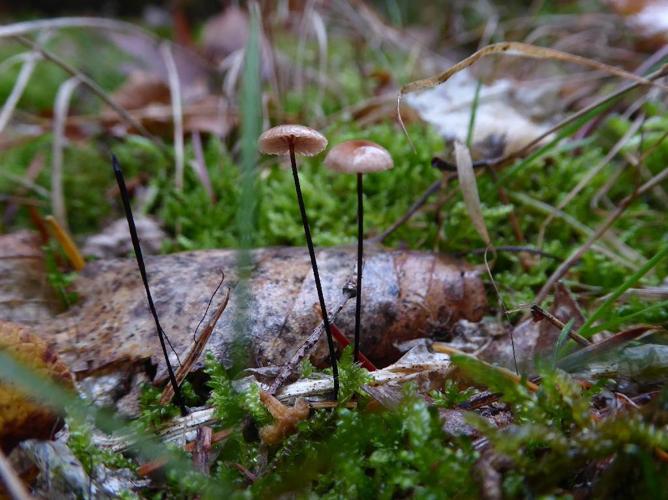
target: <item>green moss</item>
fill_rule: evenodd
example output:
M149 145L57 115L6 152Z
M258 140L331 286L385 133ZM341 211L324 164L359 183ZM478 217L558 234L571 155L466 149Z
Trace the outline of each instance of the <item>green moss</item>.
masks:
M115 453L101 448L93 443L91 429L88 425L74 420L75 419L68 419L69 435L67 442L68 446L83 466L85 471L90 474L98 464L102 464L112 469L127 468L133 470L137 467L135 463L120 453Z

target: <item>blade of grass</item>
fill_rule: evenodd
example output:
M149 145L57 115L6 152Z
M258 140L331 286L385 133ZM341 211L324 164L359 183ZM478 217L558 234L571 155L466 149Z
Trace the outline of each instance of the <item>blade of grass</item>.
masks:
M32 398L62 414L66 414L81 422L92 422L96 428L107 434L117 433L124 436L131 445L131 449L144 459L148 461L168 457L170 466L177 474L187 474L193 471L190 462L180 454L176 453L153 437L136 426L130 426L127 421L118 417L107 410L102 409L81 399L76 395L50 380L42 377L15 360L5 351L0 351L0 379L17 387L28 396ZM215 480L210 478L211 484L215 484Z
M484 242L488 247L492 245L491 241L482 213L482 209L478 191L475 173L472 164L472 160L468 148L457 140L455 143L455 157L459 182L467 212L476 230Z
M243 366L246 354L248 311L252 297L247 285L252 265L250 250L254 245L257 222L256 220L259 197L257 167L257 142L262 126L262 107L260 33L261 17L260 8L257 2L252 2L249 6L249 34L245 49L240 101L241 124L240 199L239 206L236 216L236 229L239 236L239 249L237 260L239 282L235 289L236 299L241 306L236 308L237 313L234 322L236 334L233 350L233 371Z
M479 99L482 86L482 81L479 80L477 83L472 101L471 108L470 118L468 126L466 142L466 146L470 149L472 146L473 137L475 126L476 117L479 103Z
M605 330L609 331L618 328L621 324L629 323L632 319L640 317L652 311L660 309L668 308L668 299L651 305L639 311L625 315L616 318L592 327L590 330L591 335Z
M182 101L180 79L170 44L165 42L160 45L160 52L167 72L171 103L174 131L175 184L176 191L183 191L184 175L184 164L185 160L184 143L183 120Z
M568 337L570 332L572 331L575 320L575 318L571 318L564 326L561 331L555 344L553 355L552 365L553 369L556 365L559 357L560 352Z
M610 311L616 301L623 293L634 285L648 272L652 269L663 259L668 255L668 245L666 245L660 250L637 271L634 273L618 287L614 290L601 306L585 321L584 325L580 329L580 333L587 338L593 334L593 324L604 315Z

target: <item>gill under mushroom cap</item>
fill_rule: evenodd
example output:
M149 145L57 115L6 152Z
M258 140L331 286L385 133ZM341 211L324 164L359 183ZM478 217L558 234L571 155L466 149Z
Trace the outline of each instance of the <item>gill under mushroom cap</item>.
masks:
M269 154L280 155L289 154L291 141L293 142L295 154L307 156L312 156L317 154L324 150L327 145L327 139L321 134L315 130L305 126L291 125L280 125L267 130L258 138L258 147L260 151L265 154Z
M371 141L359 140L351 140L337 145L330 150L325 160L325 165L330 169L336 172L343 173L357 173L362 174L390 170L393 166L393 161L389 152L381 146Z

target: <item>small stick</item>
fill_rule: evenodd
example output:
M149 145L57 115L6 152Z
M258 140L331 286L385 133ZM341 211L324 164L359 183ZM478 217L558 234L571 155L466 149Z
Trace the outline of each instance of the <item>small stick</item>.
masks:
M197 429L197 436L194 445L194 449L192 455L193 465L196 470L205 475L209 475L210 471L210 466L208 456L212 446L212 428L208 426L203 426Z
M217 323L228 303L230 294L229 289L226 289L225 295L220 305L216 311L213 317L202 332L187 355L184 361L176 372L175 377L178 385L181 384L189 373L194 363L198 360L208 341ZM175 394L172 385L166 385L163 390L160 400L160 404L167 404L171 401Z
M419 211L429 198L434 194L440 190L443 183L443 179L439 179L432 184L431 184L407 211L404 215L403 215L382 233L370 240L371 242L382 243L395 231L412 217L415 213Z
M534 321L540 321L541 319L545 319L558 329L563 330L566 325L554 315L553 315L536 304L531 305L531 311ZM570 330L567 335L574 341L580 345L585 347L592 344L592 342L579 334Z
M587 241L573 252L553 273L548 279L536 296L535 302L539 303L543 301L551 289L569 270L590 248L615 222L625 211L631 203L644 194L656 185L668 178L668 169L664 169L652 178L622 200L619 204L597 228Z
M59 243L73 267L77 271L83 270L85 266L85 261L71 237L52 215L50 215L43 218L55 238Z
M109 106L124 120L143 135L158 145L161 149L165 149L164 143L150 132L125 109L114 102L114 100L93 80L56 55L29 39L23 36L16 36L15 39L24 45L40 53L42 57L58 66L70 75L78 78L80 82Z
M558 259L559 257L555 255L533 247L527 246L522 246L511 245L495 247L496 252L508 252L515 253L520 252L538 255L552 259ZM478 248L465 251L457 252L453 255L460 257L467 255L478 255L483 254L488 250L486 246L485 248Z
M145 477L150 475L165 466L170 461L166 458L159 458L143 464L137 468L137 475L140 477ZM212 434L211 439L211 444L214 444L223 440L230 436L234 430L230 428L231 429L225 429ZM192 453L196 450L196 441L192 442L189 442L183 447L184 451Z
M12 500L31 500L33 497L28 493L20 479L12 467L0 448L0 478L4 484L9 496Z
M160 324L157 312L151 295L146 271L142 253L131 209L129 197L122 172L116 156L112 155L112 166L118 184L125 213L137 262L141 277L145 290L150 311L154 319L160 343L166 364L169 377L174 393L175 400L177 405L180 409L183 416L187 415L187 409L183 401L179 385L175 377L174 372L167 351L165 341L167 336Z

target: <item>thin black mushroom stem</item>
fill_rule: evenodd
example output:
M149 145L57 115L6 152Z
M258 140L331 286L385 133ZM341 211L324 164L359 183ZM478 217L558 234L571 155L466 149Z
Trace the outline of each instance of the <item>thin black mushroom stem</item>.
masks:
M352 140L337 145L329 152L325 160L325 165L331 170L341 173L356 173L357 189L357 270L354 344L354 361L358 363L360 350L361 334L362 288L364 251L363 202L363 174L384 171L392 168L393 164L391 156L387 150L381 146L370 141L358 140Z
M266 154L283 154L288 153L290 158L293 178L307 245L313 272L317 294L322 314L324 329L326 334L333 377L334 395L338 400L339 384L339 377L335 347L321 283L313 242L300 184L296 160L296 154L313 155L322 151L326 146L327 140L315 130L299 125L281 125L263 132L258 141L260 151Z
M364 234L363 223L363 216L364 212L363 205L363 173L357 173L357 216L358 234L357 257L356 303L355 314L354 345L354 361L358 363L360 349L361 327L362 285L363 263L364 245L363 238Z
M123 174L119 163L115 155L112 155L112 165L119 189L124 210L127 220L132 243L141 277L145 290L150 311L155 323L162 350L166 363L169 379L174 392L174 399L183 416L187 415L188 411L183 400L179 385L176 379L167 351L166 344L169 340L160 323L150 290L144 261L138 236L132 212L128 193Z

